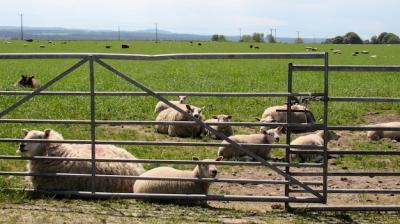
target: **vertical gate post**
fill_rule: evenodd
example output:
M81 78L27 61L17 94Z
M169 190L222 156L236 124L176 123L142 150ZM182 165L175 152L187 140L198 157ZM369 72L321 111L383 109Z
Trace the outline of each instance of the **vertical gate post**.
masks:
M286 143L288 146L285 151L285 162L290 163L290 152L291 146L290 148L291 136L291 128L289 124L293 121L291 121L291 96L287 96L287 122L285 122L289 125L286 126ZM289 62L288 67L288 84L287 86L289 95L290 94L292 94L292 90L293 64ZM289 198L290 192L290 181L288 178L284 178L289 182L285 184L285 196ZM291 210L289 202L285 202L285 208L288 212L289 211ZM285 173L290 176L290 166L286 166L285 169Z
M96 190L96 160L95 162L96 157L95 144L96 139L95 108L95 87L94 66L94 56L90 54L89 59L89 69L90 91L90 118L91 140L91 163L92 167L91 174L91 188L92 194L95 194Z
M327 181L328 177L328 148L327 146L329 138L328 127L328 114L329 88L328 90L329 84L329 77L328 75L329 71L328 52L325 52L324 59L324 104L323 121L324 137L323 135L324 140L323 151L324 149L323 160L323 203L326 204L327 202L327 191L328 185Z

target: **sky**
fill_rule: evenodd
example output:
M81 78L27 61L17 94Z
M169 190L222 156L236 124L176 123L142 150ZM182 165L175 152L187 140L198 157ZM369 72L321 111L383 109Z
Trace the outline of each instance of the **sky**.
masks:
M19 26L20 22L19 12L24 14L24 26L41 27L55 27L116 30L119 25L122 30L132 30L153 29L157 21L159 29L180 33L239 35L240 29L242 34L250 34L254 32L269 33L271 28L277 28L277 37L296 37L299 30L301 37L316 37L325 38L344 34L350 31L357 32L362 38L367 38L385 31L400 34L399 17L400 0L262 0L109 0L14 0L10 1L2 1L0 5L0 26Z

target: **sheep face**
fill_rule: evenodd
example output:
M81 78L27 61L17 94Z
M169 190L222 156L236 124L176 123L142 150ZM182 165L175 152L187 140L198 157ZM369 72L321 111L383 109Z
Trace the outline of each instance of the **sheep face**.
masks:
M278 127L274 129L264 130L262 130L261 133L265 135L266 138L269 143L278 143L279 141L280 134L282 133L282 128L284 127Z
M381 132L379 131L368 131L367 133L367 137L371 140L375 141L380 139L381 137Z
M21 75L21 78L18 82L18 84L23 86L27 84L28 77L24 75Z
M220 122L229 122L230 120L231 118L232 120L232 116L230 115L220 114L222 115L213 115L212 117L213 119L217 119L219 123Z
M186 105L187 112L193 116L194 117L199 119L200 118L201 118L202 109L197 107L191 107L190 105Z
M181 104L185 104L186 102L186 100L187 96L178 96L179 102Z
M218 171L215 165L211 164L199 164L197 168L197 176L203 178L215 178L218 172ZM220 161L224 158L221 156L214 160L216 161ZM196 157L191 158L195 161L199 161L200 159L197 157ZM202 161L214 161L210 159L209 159L205 159Z
M47 147L49 143L39 143L29 142L27 143L20 143L19 148L19 150L23 156L46 156L48 152L47 151ZM62 136L54 131L47 129L43 132L41 131L33 130L29 131L23 128L22 133L24 135L24 139L44 139L59 140L63 140Z
M337 133L333 131L329 131L329 139L332 140L339 140L341 136L337 134Z

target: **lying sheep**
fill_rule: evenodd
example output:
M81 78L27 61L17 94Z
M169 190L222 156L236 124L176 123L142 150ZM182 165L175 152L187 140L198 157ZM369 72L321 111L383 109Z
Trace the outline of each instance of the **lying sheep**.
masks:
M368 131L367 133L367 137L371 140L378 140L382 138L388 138L392 139L396 141L400 141L400 131L386 131L378 130L374 130L372 131ZM387 123L383 123L371 125L368 126L372 127L383 127L396 128L400 128L400 122L389 122Z
M324 132L325 131L321 130L311 134L301 136L297 138L290 143L292 145L308 145L323 146L324 144ZM298 153L294 154L290 154L292 155L290 156L292 161L307 162L319 162L323 159L323 155L321 154ZM329 131L328 138L329 141L333 140L337 140L341 137L332 131ZM298 150L302 150L300 149L295 149Z
M286 123L287 121L287 112L282 110L287 110L289 106L285 105L281 105L283 106L275 106L267 108L263 113L261 119L256 118L258 121L262 122L271 123L269 122ZM313 124L315 123L315 119L313 113L306 108L305 106L297 104L293 105L291 105L291 110L296 110L300 112L291 112L291 123L304 123ZM304 131L303 128L293 128L290 130L297 131ZM264 127L268 129L268 125Z
M157 132L161 133L166 134L173 137L199 137L203 132L202 126L195 124L187 124L183 125L156 125ZM172 108L168 108L168 109L161 111L157 117L155 121L192 121L191 116L186 115L179 112ZM203 120L202 109L197 107L185 104L177 104L176 106L185 111L194 117L198 119Z
M22 155L30 157L37 156L87 158L91 158L91 145L85 144L71 144L49 143L31 143L21 143L19 149ZM34 176L30 178L34 189L51 190L91 191L91 177L58 177ZM27 166L29 172L40 173L74 173L83 174L92 172L92 166L91 162L83 161L38 160L30 160ZM96 174L119 175L126 175L137 176L141 174L145 171L141 163L101 162L96 162ZM133 192L133 185L136 180L130 179L102 178L97 177L96 180L96 191L101 192ZM124 149L111 145L96 145L96 158L129 159L137 159ZM63 140L63 136L54 130L46 129L44 132L35 130L22 130L25 139Z
M36 88L40 87L40 84L38 80L34 79L34 76L22 75L19 81L14 85L16 86L20 86L25 87Z
M223 134L228 137L232 135L233 135L233 129L231 126L227 125L221 125L215 126L217 125L211 125L210 127ZM210 118L204 122L229 122L232 117L233 116L229 115L222 114L220 115L213 115L211 120ZM206 129L205 131L205 135L206 135L213 139L221 139L213 133Z
M169 106L163 102L161 101L160 101L156 104L155 108L154 113L159 113L164 110L168 108L169 108ZM177 104L186 104L186 102L187 96L177 96L179 100L177 101L169 101L170 103Z
M263 130L261 134L237 135L230 136L229 139L237 143L254 144L271 144L279 142L279 137L282 131L282 127L278 127L278 128L266 130ZM234 157L239 157L248 155L244 152L230 145L228 146L221 146L218 151L218 155L228 159ZM242 146L243 148L248 150L252 152L265 159L271 159L271 148L268 146ZM225 139L222 144L228 143Z
M170 194L208 194L210 182L200 182L177 180L179 181L165 180L137 180L134 185L134 192L137 193ZM218 172L215 165L207 164L199 164L192 170L178 170L171 167L158 167L150 170L142 174L141 177L162 177L185 178L215 178ZM193 156L193 160L199 161L199 158ZM215 161L220 161L224 158L218 157ZM210 159L206 159L202 161L214 161Z

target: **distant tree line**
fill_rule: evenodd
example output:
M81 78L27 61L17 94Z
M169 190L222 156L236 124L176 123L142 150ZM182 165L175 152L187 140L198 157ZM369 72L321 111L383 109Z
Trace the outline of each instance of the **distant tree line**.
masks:
M223 35L218 34L214 34L213 36L212 34L211 41L218 41L222 42L223 41L227 41L225 36Z
M376 36L371 37L371 40L362 40L357 33L353 32L349 32L343 36L337 36L333 38L325 39L327 40L323 43L330 44L400 44L400 39L396 34L392 33L383 32L378 36L374 35Z
M241 42L264 42L264 33L258 33L256 32L251 35L242 35L240 41Z

